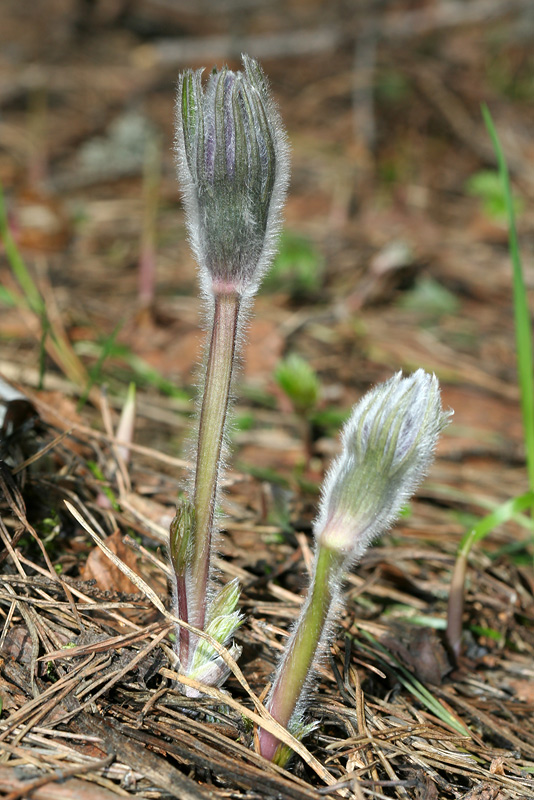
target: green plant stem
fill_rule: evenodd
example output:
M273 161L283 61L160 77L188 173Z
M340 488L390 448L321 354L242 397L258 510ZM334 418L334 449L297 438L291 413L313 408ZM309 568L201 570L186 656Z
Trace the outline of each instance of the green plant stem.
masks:
M188 596L189 622L200 629L204 627L207 602L207 589L209 580L211 544L220 464L235 356L237 332L241 298L236 294L218 294L215 299L213 324L206 371L205 386L200 418L194 492L196 523L190 574L195 578L190 583Z
M316 567L309 595L296 627L291 636L286 648L286 654L278 672L278 676L273 686L267 707L274 719L287 728L303 692L313 661L318 649L333 600L332 585L332 576L341 570L343 559L339 552L323 546L318 549L316 559ZM259 732L260 751L263 756L271 761L276 759L280 741L272 734L261 728Z

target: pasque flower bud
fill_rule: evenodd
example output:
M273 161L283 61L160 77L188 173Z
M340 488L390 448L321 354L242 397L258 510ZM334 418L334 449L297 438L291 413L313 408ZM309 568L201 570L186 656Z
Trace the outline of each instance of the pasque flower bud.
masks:
M361 557L373 539L387 530L397 518L402 506L415 490L431 464L439 433L447 423L451 412L443 412L437 378L419 370L405 379L399 373L367 394L355 407L342 435L342 453L332 466L324 484L318 517L314 525L316 543L314 569L309 592L280 663L266 706L274 718L296 734L307 729L302 727L306 690L313 674L313 661L324 652L331 629L329 625L339 599L344 572ZM267 758L283 765L291 752L272 734L261 728L259 735L260 751Z
M274 247L280 223L280 216L288 181L288 147L279 116L270 95L266 78L256 60L243 55L244 72L234 72L226 68L212 72L204 89L201 82L202 70L185 72L180 77L177 103L176 148L188 230L195 255L200 267L203 288L206 293L253 295L274 254Z
M231 641L243 618L237 609L239 590L236 583L216 592L213 583L212 557L218 531L217 510L230 396L243 316L273 256L288 179L288 146L277 111L270 96L267 81L256 61L243 55L244 72L233 72L226 67L209 75L206 87L202 87L202 71L187 70L179 79L176 121L176 154L190 240L199 265L202 289L210 307L211 329L206 350L194 475L189 491L190 499L180 506L170 532L170 553L174 571L175 604L181 620L208 634L237 657L240 648ZM202 638L179 626L176 647L181 672L206 684L221 685L228 673L228 667L213 647Z
M392 525L399 513L403 504L413 493L431 464L439 433L447 423L451 412L442 412L439 385L436 377L420 369L405 379L400 371L388 381L375 387L355 407L342 435L342 453L332 466L324 483L318 517L315 524L315 533L319 544L344 554L346 566L358 560L372 541Z

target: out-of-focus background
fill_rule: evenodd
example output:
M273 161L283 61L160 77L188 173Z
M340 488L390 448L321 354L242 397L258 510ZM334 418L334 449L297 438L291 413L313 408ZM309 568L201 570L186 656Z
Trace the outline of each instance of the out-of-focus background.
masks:
M516 433L510 280L502 191L494 173L495 159L480 113L481 101L487 102L503 140L518 193L518 217L527 270L532 246L533 145L531 116L534 91L534 14L531 3L492 0L397 2L340 2L236 0L186 2L181 0L36 0L30 8L14 0L3 0L0 33L0 173L12 234L85 367L100 382L132 379L150 385L150 369L175 386L188 386L198 358L196 271L186 240L173 161L173 104L178 71L186 67L238 66L241 51L259 57L270 79L292 146L292 176L281 255L258 301L243 378L254 389L272 391L272 371L283 354L295 350L312 362L336 404L348 406L366 385L399 367L425 366L450 379L450 400L461 420L497 435ZM17 306L9 308L13 277L2 257L2 360L6 377L36 379L39 338ZM53 388L60 373L48 354L44 385ZM149 260L148 283L143 290L141 265ZM493 399L505 405L490 421Z
M2 0L0 11L0 173L4 246L0 244L0 374L38 402L39 415L57 432L73 426L80 438L90 429L114 431L131 381L137 385L137 404L131 484L102 524L105 533L132 525L143 542L150 519L162 536L181 486L202 338L196 269L187 241L173 154L174 92L180 69L239 64L242 51L261 60L292 143L292 173L280 253L256 300L237 384L223 556L245 583L248 569L267 593L267 574L278 557L278 576L263 607L253 589L244 598L263 620L273 620L290 593L303 591L306 547L318 484L337 447L337 433L351 406L369 386L399 370L435 370L442 384L444 404L455 409L454 423L443 437L436 466L400 527L370 553L349 588L358 615L422 682L438 683L453 665L439 667L439 645L391 633L412 614L443 632L448 589L458 543L474 520L527 488L515 352L512 282L504 195L480 103L488 104L509 163L527 290L534 284L534 4L529 0L97 0ZM440 696L468 724L491 732L487 750L477 750L479 773L471 780L453 743L434 777L428 767L423 788L390 796L450 798L486 785L511 794L464 794L493 800L524 796L502 777L519 774L534 751L532 713L533 593L531 535L522 521L498 528L487 552L478 550L466 598L467 660L473 675ZM50 557L58 573L100 581L101 589L114 589L100 566L80 569L92 546L83 533L65 537L57 520ZM82 450L43 467L73 481L84 475L83 498L99 505L117 477L92 439L94 467L72 466ZM312 385L310 406L299 416L282 374L299 371ZM365 691L379 703L396 684L378 681L378 663L360 672ZM250 647L247 663L280 629L251 625L242 634ZM272 665L256 657L254 677L260 692ZM431 650L430 670L417 673L425 647ZM299 533L297 540L276 540L279 530ZM388 706L386 727L402 713Z

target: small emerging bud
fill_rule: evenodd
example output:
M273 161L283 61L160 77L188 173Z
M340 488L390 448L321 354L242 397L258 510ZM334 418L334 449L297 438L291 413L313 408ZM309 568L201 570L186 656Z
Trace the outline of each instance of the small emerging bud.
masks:
M191 550L195 527L195 510L193 504L184 498L177 508L176 514L171 523L169 545L171 560L176 576L181 577L185 576L189 563Z
M218 617L232 614L236 609L240 595L240 588L238 579L234 578L221 588L217 592L210 602L206 619L207 623L209 624Z
M210 636L226 648L230 644L229 653L234 659L238 658L241 652L241 648L231 640L243 621L243 616L237 609L240 592L238 580L234 579L220 589L211 601L208 611L205 630ZM199 638L188 673L189 676L209 685L218 686L222 685L228 676L229 669L225 662L208 641ZM188 696L193 697L198 695L198 691L188 688L186 692Z
M319 544L344 555L345 565L352 564L360 558L372 540L390 527L430 466L440 431L445 427L452 412L442 412L438 379L420 369L405 379L400 372L367 394L354 409L342 435L342 454L333 464L324 485L318 518L315 524L316 536Z
M280 119L270 95L267 81L258 62L243 54L244 72L234 72L226 68L212 72L204 90L201 80L202 70L188 70L180 76L177 101L176 138L179 177L182 185L187 224L193 249L200 267L203 287L207 293L234 293L253 296L274 254L274 246L280 224L280 215L288 182L288 148Z

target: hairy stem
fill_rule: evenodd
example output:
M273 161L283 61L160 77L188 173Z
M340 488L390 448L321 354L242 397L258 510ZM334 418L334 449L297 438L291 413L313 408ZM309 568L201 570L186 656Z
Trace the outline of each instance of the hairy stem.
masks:
M288 642L283 660L279 667L267 707L274 718L287 728L300 699L322 638L325 625L333 602L332 581L333 575L340 572L343 560L339 553L326 547L319 546L316 555L316 563L314 575L307 599L297 624ZM261 728L259 732L260 751L263 756L271 761L275 759L280 742L276 737Z
M190 582L188 596L189 622L200 629L204 627L210 566L211 543L221 457L236 347L236 337L241 298L236 294L218 294L215 298L213 324L206 371L204 394L200 418L194 492L194 502L196 522L190 571L195 580Z

